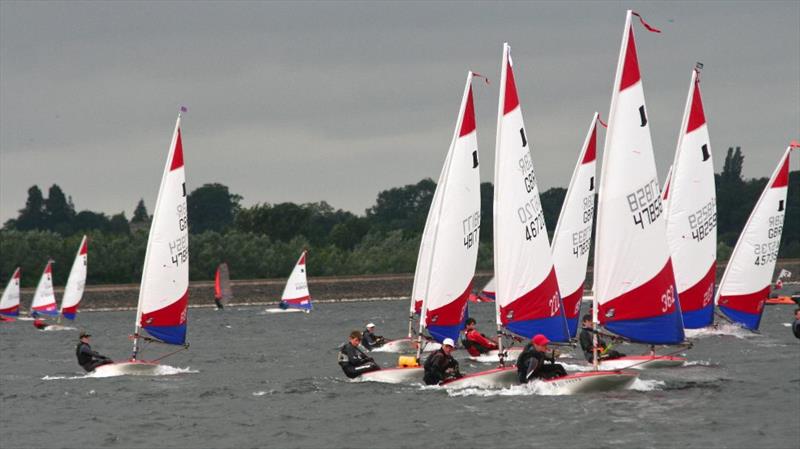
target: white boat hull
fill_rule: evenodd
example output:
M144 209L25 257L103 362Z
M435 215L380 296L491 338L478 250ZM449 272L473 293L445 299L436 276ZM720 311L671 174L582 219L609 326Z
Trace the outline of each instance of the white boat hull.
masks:
M303 310L299 309L287 308L289 309L273 308L269 308L264 311L264 313L271 314L292 313L297 313L301 312L310 313L310 311Z
M442 384L442 386L449 389L470 388L504 388L519 384L516 365L508 367L503 367L466 375L460 378L447 381Z
M604 360L599 363L599 369L604 370L636 369L638 370L647 369L680 367L685 364L687 358L672 356L655 356L645 355L643 356L627 356L610 360Z
M492 350L487 353L483 354L479 356L468 356L469 360L481 363L499 363L499 350ZM505 349L506 355L504 358L504 361L514 363L518 358L523 349L522 347L513 347L511 348Z
M415 382L422 383L424 375L424 369L421 367L413 367L409 368L387 368L362 374L353 381L366 381L386 383L411 383Z
M97 377L108 377L128 375L136 375L149 376L158 375L160 364L141 361L127 361L125 362L117 362L100 366L93 371L93 375Z
M402 338L400 339L392 340L388 341L383 345L377 348L372 349L371 352L403 353L411 353L416 351L415 344L416 341L409 338ZM441 348L441 344L435 341L424 343L423 352L431 352Z
M640 375L636 372L626 371L592 371L576 373L554 379L540 381L555 389L557 394L571 394L586 393L610 391L628 389Z

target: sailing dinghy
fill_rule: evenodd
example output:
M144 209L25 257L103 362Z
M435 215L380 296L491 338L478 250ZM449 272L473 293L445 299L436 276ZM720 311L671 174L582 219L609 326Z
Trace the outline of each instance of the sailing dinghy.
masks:
M31 306L30 315L33 317L38 317L43 315L48 316L55 316L59 314L53 287L52 274L52 268L53 260L48 260L45 268L37 286Z
M19 315L20 291L20 286L21 270L18 266L13 273L0 299L0 317L5 321L14 321Z
M495 302L495 282L493 277L485 285L481 291L477 294L471 294L469 298L470 302Z
M99 366L93 372L101 377L123 375L158 375L160 370L159 360L187 348L187 327L189 268L188 223L186 201L185 171L180 128L181 116L179 112L163 173L149 233L140 288L134 329L132 354L130 360ZM150 361L139 359L143 343L151 342L183 347L176 351ZM146 331L151 337L144 336L141 331Z
M629 10L626 17L611 102L599 188L594 269L594 315L607 330L632 342L653 345L677 345L684 342L684 328L667 238L663 203L658 181L632 25L632 16L637 14ZM685 359L652 354L640 357L628 357L600 362L600 368L640 368L682 364ZM654 31L640 17L641 22L650 30Z
M746 223L734 248L716 294L715 303L728 320L752 331L758 330L765 303L769 297L771 277L774 271L779 250L785 214L789 171L790 154L792 149L800 148L800 144L794 141L786 149Z
M226 304L233 298L233 294L230 282L229 269L227 263L222 262L217 268L215 275L215 303L218 311L219 310L223 309L225 304Z
M416 347L418 361L423 349L423 331L427 330L432 338L440 343L446 338L457 340L466 319L468 297L471 292L477 257L480 221L480 190L479 165L472 88L473 72L468 72L467 78L452 141L443 166L426 223L425 231L420 248L412 298L412 317L417 298L421 300L420 308L421 312ZM394 383L421 381L424 373L420 366L384 369L363 374L359 377L363 380Z
M496 320L499 345L499 367L444 382L444 388L501 388L519 384L516 366L504 366L503 329L528 338L541 333L553 341L566 342L570 339L552 258L550 244L545 225L533 163L516 86L509 46L506 42L503 46L495 155L494 226L494 263L496 286ZM629 373L599 371L589 375L578 373L546 381L565 393L584 391L601 391L628 387L637 377Z
M57 321L53 324L40 323L42 330L52 331L73 330L76 328L62 325L61 322L62 317L71 321L75 319L78 307L83 295L87 271L87 236L84 235L81 241L66 284Z
M667 239L673 264L683 322L685 329L696 329L713 324L714 310L713 302L716 268L716 240L717 230L716 197L714 171L708 131L700 93L699 64L692 72L689 90L674 160L663 194L666 213Z
M570 338L575 338L577 329L586 276L593 229L596 188L595 178L596 174L596 137L599 114L595 112L585 139L565 197L553 237L552 255L569 331Z
M282 313L301 312L310 313L312 309L312 299L308 289L306 273L306 259L307 251L304 250L301 254L292 271L288 279L281 298L280 306L277 308L270 308L265 310L266 313Z

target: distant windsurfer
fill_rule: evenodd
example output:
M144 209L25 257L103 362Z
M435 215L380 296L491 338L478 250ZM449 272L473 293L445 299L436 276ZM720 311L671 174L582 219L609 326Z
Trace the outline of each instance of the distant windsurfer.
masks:
M793 323L792 328L794 335L796 338L800 339L800 308L795 309L795 319Z
M82 331L79 336L79 342L76 348L76 354L79 365L89 372L93 371L96 367L107 364L113 363L113 361L107 357L100 354L92 350L89 344L89 339L91 336L89 333Z
M386 343L386 339L382 336L375 335L374 332L375 327L376 327L374 323L368 323L366 327L362 334L361 344L367 349L370 350L381 346Z
M582 317L582 328L579 339L582 350L587 361L592 362L594 349L593 346L593 332L592 318L590 314L587 314ZM597 340L598 359L603 360L608 360L620 358L626 355L615 350L611 350L608 344L598 335Z
M489 352L489 351L498 349L498 344L481 333L476 328L476 320L473 318L467 318L465 325L465 337L462 342L465 348L471 356L476 357Z
M452 355L455 348L455 342L450 338L444 338L441 348L429 355L424 364L424 381L426 385L437 385L446 380L463 377L459 369L459 365Z
M380 368L371 357L366 355L367 349L361 345L362 335L360 331L354 331L350 333L349 340L341 346L338 356L338 362L346 376L352 379L357 377L364 373L379 370Z
M517 364L518 378L521 383L526 383L533 379L549 379L566 376L567 372L561 364L555 363L555 359L558 355L556 350L548 351L548 345L550 341L547 337L542 334L537 334L533 338L525 347L518 357ZM547 360L550 364L544 364Z
M214 301L215 301L216 306L218 310L222 310L224 308L222 303L220 299L215 297Z

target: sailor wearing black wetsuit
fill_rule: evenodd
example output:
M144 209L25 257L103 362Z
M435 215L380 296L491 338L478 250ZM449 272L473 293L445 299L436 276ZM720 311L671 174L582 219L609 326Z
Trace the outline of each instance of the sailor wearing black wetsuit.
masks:
M92 350L89 344L89 338L91 335L85 332L80 332L80 340L76 348L76 354L79 365L89 372L93 371L96 367L114 362L108 358Z
M361 343L366 349L371 350L384 344L385 340L383 336L376 336L374 333L375 323L368 323L362 335Z
M793 322L792 329L795 337L799 339L800 339L800 308L799 308L795 310L795 321Z
M451 354L454 350L454 341L449 338L445 338L440 349L429 355L424 364L424 382L428 385L437 385L442 382L449 379L462 377L459 368L458 362L453 358Z
M521 383L526 383L534 378L545 379L550 379L567 375L565 370L562 365L555 363L555 351L547 351L548 338L541 334L537 334L528 345L527 344L517 359L517 364L518 378ZM551 364L544 364L548 360Z
M364 373L381 369L370 356L366 356L367 349L360 345L361 337L361 332L354 331L350 334L349 341L343 344L338 355L338 362L346 376L351 379L359 376Z
M588 362L593 362L593 337L592 320L589 314L583 316L582 321L582 329L579 337L579 341L585 357ZM617 359L626 355L615 350L607 350L607 343L598 336L597 338L598 348L598 359L606 360Z

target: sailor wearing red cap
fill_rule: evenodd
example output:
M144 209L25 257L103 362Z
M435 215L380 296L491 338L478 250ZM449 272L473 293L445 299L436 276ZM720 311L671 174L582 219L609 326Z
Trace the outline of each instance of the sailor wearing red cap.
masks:
M549 339L542 334L537 334L532 339L530 343L525 346L517 361L518 376L520 383L526 383L533 379L550 379L567 375L566 371L562 365L555 363L555 359L558 353L554 350L548 350ZM545 364L546 360L550 364Z

